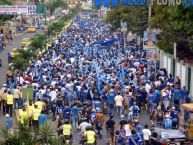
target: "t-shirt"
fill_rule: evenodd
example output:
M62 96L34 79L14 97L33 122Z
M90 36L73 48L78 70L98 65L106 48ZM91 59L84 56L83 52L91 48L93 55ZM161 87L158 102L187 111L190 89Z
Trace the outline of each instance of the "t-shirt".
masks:
M113 93L109 93L108 98L107 96L107 100L108 104L114 104L115 94Z
M168 118L166 119L164 119L163 124L166 129L171 129L172 127L172 120Z
M184 101L185 98L188 94L188 90L184 89L182 90L181 91L182 98Z
M121 127L122 129L124 125L127 124L127 120L122 119L119 123L119 124Z
M179 100L180 98L180 90L179 89L175 89L173 93L174 93L174 98L175 100Z
M40 114L38 118L39 126L45 125L44 124L47 119L47 116L43 114Z
M117 106L122 106L123 104L123 97L119 95L118 94L115 98L116 107Z
M108 121L107 119L106 125L107 129L113 129L115 124L115 121L110 119Z
M70 117L71 109L69 108L65 108L64 111L64 117L69 118Z
M151 131L148 129L143 129L144 139L145 140L149 140L151 135Z
M87 126L91 126L92 125L86 122L82 122L79 126L78 128L80 129L82 133L84 132Z
M78 114L79 110L77 107L74 107L71 109L72 115L73 118L78 118Z

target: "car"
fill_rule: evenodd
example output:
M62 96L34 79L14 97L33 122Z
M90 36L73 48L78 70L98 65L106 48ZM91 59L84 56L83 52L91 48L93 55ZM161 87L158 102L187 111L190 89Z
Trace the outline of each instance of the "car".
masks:
M151 139L152 144L153 142L157 145L189 145L191 144L189 140L180 130L172 129L166 129L154 127L150 129L152 134Z
M32 43L31 38L23 38L21 43L22 47L26 47L30 45Z
M35 26L29 26L27 29L28 34L29 33L33 33L37 31L36 30Z
M13 56L13 58L19 55L18 50L17 52L18 48L13 48L10 54L12 58Z

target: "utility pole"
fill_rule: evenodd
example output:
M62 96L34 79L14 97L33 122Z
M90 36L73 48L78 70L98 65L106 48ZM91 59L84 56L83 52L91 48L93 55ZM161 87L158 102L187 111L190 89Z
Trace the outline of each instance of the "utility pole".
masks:
M152 11L152 6L151 6L153 3L153 1L151 0L150 1L148 8L148 28L150 31L150 24Z

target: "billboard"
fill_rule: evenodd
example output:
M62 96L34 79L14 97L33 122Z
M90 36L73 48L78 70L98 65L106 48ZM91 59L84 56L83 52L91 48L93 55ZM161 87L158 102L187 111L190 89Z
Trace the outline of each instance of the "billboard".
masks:
M36 5L0 5L0 14L11 15L18 15L22 14L29 15L36 14Z
M144 32L143 45L145 49L149 49L156 48L156 33L154 32L148 32L146 31Z

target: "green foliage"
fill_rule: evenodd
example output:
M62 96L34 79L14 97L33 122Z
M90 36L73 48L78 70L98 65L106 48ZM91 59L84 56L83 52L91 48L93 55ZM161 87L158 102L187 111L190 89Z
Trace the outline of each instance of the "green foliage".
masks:
M158 46L162 49L167 52L170 51L171 48L173 48L173 43L176 42L178 43L176 44L182 44L185 42L189 46L183 49L193 49L193 28L192 30L193 24L193 6L187 7L182 6L172 7L167 7L157 6L153 9L155 14L152 18L151 21L151 27L159 28L163 30L163 34L160 41L159 40Z
M37 34L32 38L32 40L31 47L35 49L42 48L44 46L45 42L45 35Z
M75 8L71 9L68 15L67 15L63 18L57 22L56 22L52 24L48 27L48 32L47 33L48 35L52 35L58 32L60 32L65 25L66 23L64 22L67 22L72 19L75 14L77 14L80 9L80 5L77 5Z
M27 67L28 61L21 57L14 57L13 61L13 65L15 69L22 70L26 69L25 68L26 65Z
M13 1L11 0L0 0L0 5L11 5Z
M55 138L55 131L53 127L48 124L47 121L44 125L39 128L38 133L37 140L35 141L39 144L43 144L41 145L46 144L53 144L51 143L55 140L54 136Z
M143 35L143 31L146 30L148 21L147 17L148 15L148 9L145 7L138 7L124 6L120 6L118 7L112 8L108 14L107 13L107 17L106 22L110 23L112 26L112 30L116 30L116 29L121 27L121 19L123 22L127 22L127 27L129 32L130 31L139 35Z
M62 144L59 140L54 129L50 124L46 123L38 129L34 129L30 127L29 127L28 123L24 123L24 124L19 123L18 122L17 127L11 135L6 127L2 128L0 135L0 144L3 145L36 145L34 144L43 145L60 145Z
M11 15L6 15L0 14L0 22L3 22L11 19L12 18L14 17ZM12 3L12 1L10 0L0 0L0 5L11 5Z

